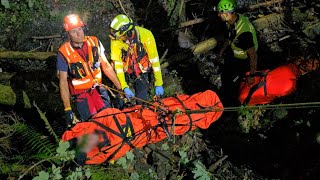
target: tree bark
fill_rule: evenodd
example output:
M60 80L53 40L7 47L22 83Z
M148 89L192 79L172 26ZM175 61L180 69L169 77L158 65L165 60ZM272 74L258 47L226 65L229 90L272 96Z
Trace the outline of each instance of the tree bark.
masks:
M262 6L269 6L273 5L277 3L281 3L285 0L270 0L272 1L268 1L259 3L249 6L249 9L252 10L253 10Z
M42 60L46 60L50 57L52 56L56 56L57 54L53 52L30 52L12 51L0 51L0 59L25 59Z

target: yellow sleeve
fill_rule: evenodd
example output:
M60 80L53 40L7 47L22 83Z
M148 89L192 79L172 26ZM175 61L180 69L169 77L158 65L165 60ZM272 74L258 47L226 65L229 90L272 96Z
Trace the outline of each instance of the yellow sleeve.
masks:
M122 48L126 48L122 45L122 42L115 40L111 40L111 46L110 44L111 50L111 58L114 62L115 68L116 73L121 85L122 89L127 88L125 87L129 87L128 86L125 80L125 77L123 69L122 54Z
M155 82L155 86L161 86L163 85L161 68L160 66L159 57L158 55L156 43L153 34L151 33L152 32L148 30L141 34L141 36L143 39L143 43L147 52L149 60L152 66L154 74Z

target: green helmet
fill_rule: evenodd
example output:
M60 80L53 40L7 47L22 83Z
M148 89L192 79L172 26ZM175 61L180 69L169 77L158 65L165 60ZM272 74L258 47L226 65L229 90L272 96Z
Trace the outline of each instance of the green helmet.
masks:
M113 19L110 25L110 26L112 29L111 36L115 38L116 38L120 37L124 35L134 27L134 23L133 23L132 19L125 15L121 14L119 14Z
M234 12L234 11L236 7L236 5L235 0L222 0L218 3L217 8L219 12L233 12Z

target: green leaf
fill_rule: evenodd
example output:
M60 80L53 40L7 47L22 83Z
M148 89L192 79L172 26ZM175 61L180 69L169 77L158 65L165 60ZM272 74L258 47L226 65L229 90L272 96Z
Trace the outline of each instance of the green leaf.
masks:
M206 170L205 166L200 162L198 161L194 163L195 167L192 171L193 174L195 175L192 177L198 180L208 180L212 179L210 177L210 173Z
M279 108L279 109L274 110L273 115L274 113L275 118L280 119L282 119L286 117L288 113L288 111L287 110L283 108Z
M121 158L117 160L116 164L121 165L125 170L127 167L127 162L126 158L122 157Z
M11 8L10 7L10 4L8 0L1 0L1 4L7 9Z
M126 154L126 158L131 162L132 162L134 158L134 154L130 151L129 150Z
M88 167L85 171L85 175L88 180L92 175L91 172L89 168Z
M179 162L184 163L182 164L187 164L189 161L188 157L186 156L188 156L186 152L181 150L180 149L179 154L181 158Z
M158 179L157 174L154 170L149 168L149 177L152 179Z
M28 4L29 8L32 8L34 4L33 0L28 0Z
M66 178L69 180L77 180L82 179L82 177L83 173L81 168L79 167L77 167L75 171L71 172L73 173L71 174Z
M307 123L306 123L309 128L311 125L311 124L308 120Z
M56 180L62 179L61 171L60 167L56 167L55 164L52 164L52 169L53 179Z
M69 142L65 142L61 141L59 142L59 146L56 151L57 151L58 154L61 154L67 151L67 150L70 146Z
M49 173L48 173L44 171L40 171L38 176L33 178L33 180L49 180Z
M12 23L15 23L17 20L16 16L14 15L13 14L10 20Z
M165 144L162 144L161 149L165 151L169 150L170 147L169 147L167 143L163 143Z
M139 180L140 178L139 174L137 172L133 172L132 174L131 172L130 179L131 180Z
M65 142L61 141L59 142L59 146L56 151L57 151L57 152L56 156L60 158L61 161L67 161L73 159L74 159L75 155L75 151L74 150L68 151L68 149L70 146L69 142Z

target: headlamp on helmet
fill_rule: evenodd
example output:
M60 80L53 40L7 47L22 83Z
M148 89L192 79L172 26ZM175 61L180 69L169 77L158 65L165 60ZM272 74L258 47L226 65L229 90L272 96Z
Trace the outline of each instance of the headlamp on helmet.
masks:
M67 30L67 32L73 29L80 27L84 27L84 23L83 22L78 15L74 14L70 14L66 16L65 15L64 22L64 28L66 32Z

